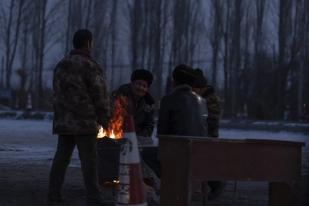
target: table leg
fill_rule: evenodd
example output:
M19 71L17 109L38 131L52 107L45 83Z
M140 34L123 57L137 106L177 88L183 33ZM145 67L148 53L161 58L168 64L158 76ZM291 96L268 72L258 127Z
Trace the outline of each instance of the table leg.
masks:
M272 182L271 182L269 184L269 196L268 205L271 206L297 206L298 204L297 184L295 183Z

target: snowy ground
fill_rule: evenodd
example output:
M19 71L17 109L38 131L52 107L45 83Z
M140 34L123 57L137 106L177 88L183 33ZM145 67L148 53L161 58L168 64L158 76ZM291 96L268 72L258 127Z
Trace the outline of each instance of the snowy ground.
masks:
M17 206L21 205L26 206L46 205L46 194L49 169L56 145L56 137L51 134L51 121L13 120L0 120L0 206ZM228 182L226 191L219 200L209 205L236 205L240 206L244 205L257 206L267 205L267 183L246 183L238 182L236 194L233 189L236 182ZM221 129L219 135L223 138L231 138L244 139L248 138L261 139L271 139L297 141L305 142L306 146L303 150L303 168L302 172L304 177L307 177L309 173L309 136L301 133L283 132L253 131L226 129ZM64 187L64 194L67 201L64 205L69 205L79 206L84 205L84 192L79 161L76 152L75 152L71 163L67 172L68 173ZM200 203L195 203L192 205L200 205Z

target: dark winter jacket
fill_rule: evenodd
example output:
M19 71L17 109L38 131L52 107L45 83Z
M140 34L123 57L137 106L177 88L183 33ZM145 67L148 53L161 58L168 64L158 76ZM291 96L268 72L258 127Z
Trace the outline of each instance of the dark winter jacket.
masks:
M151 136L153 131L154 125L154 104L155 102L152 96L148 93L144 96L139 99L136 99L134 94L133 93L131 84L127 84L120 86L117 90L112 93L112 99L115 99L116 97L121 95L127 97L128 101L128 112L132 114L134 116L134 120L136 133L138 136L149 137Z
M157 133L160 135L171 135L194 136L207 136L207 109L205 100L201 97L192 91L191 87L187 85L180 85L175 88L171 94L164 97L161 101L159 115L158 125L158 129Z
M53 131L55 134L68 135L72 135L76 134L80 135L97 134L100 125L105 126L107 125L109 113L109 98L107 92L105 77L100 67L90 56L89 52L82 50L72 50L69 55L63 58L56 66L54 73L53 83L54 99L53 105L54 107L54 112Z
M208 112L208 116L207 120L208 126L208 136L213 137L217 137L220 135L218 134L220 115L221 117L221 111L220 100L218 96L217 96L213 87L209 85L206 88L206 89L202 95L202 97L206 99Z

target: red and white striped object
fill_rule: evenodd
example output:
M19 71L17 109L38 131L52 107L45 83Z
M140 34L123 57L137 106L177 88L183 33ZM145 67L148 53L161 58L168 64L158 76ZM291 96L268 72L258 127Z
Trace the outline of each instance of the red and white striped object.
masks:
M125 119L124 122L123 134L124 142L121 147L120 157L119 174L119 188L117 200L117 206L129 205L132 206L147 206L145 199L145 192L143 182L140 160L139 151L134 126L133 119L132 115L128 114Z

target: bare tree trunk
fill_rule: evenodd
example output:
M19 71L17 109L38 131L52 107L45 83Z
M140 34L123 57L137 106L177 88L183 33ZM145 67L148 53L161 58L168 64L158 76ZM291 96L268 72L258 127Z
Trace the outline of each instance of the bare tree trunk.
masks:
M9 68L10 74L12 71L12 66L15 58L16 50L18 43L19 37L20 31L19 33L21 22L21 18L23 9L24 1L25 0L20 0L18 3L18 11L17 15L15 31L13 44L12 47L12 52L11 57L9 63ZM10 77L8 78L9 80L10 78ZM9 75L11 76L11 74Z
M174 1L172 17L173 23L172 33L171 48L170 56L171 66L173 66L181 63L188 64L193 63L193 57L195 50L196 41L197 41L199 37L199 33L197 31L200 25L198 19L200 15L201 8L200 7L201 1L178 0L180 1Z
M202 2L204 1L198 0L196 1L189 1L189 8L191 8L189 12L189 16L190 16L189 20L191 27L191 33L190 30L187 30L187 34L188 40L185 42L188 42L187 48L188 48L187 58L190 65L195 67L196 52L198 43L201 39L202 30L202 19L201 14L203 13L202 8Z
M235 0L234 14L233 25L233 32L231 45L232 65L232 74L231 79L232 79L230 87L232 92L231 97L231 101L232 115L234 116L240 111L238 99L239 101L239 92L240 90L238 81L239 79L240 70L241 64L241 36L242 38L241 31L241 24L243 16L242 5L242 0Z
M18 50L17 50L19 54L21 66L21 68L17 70L17 74L19 75L20 79L19 103L20 108L22 109L26 109L27 101L27 94L29 91L28 78L30 74L31 76L31 63L32 65L31 58L31 45L29 44L31 40L29 37L31 37L31 33L33 29L31 28L32 24L31 22L33 2L30 0L25 0L25 2L23 8L23 12L21 26L21 34L19 46Z
M186 0L180 0L178 1L174 1L173 22L172 42L171 59L172 64L176 65L182 63L188 63L183 51L184 46L185 48L185 43L181 40L186 37L184 36L186 31L185 30L190 29L187 26L189 26L187 18L188 13L186 5L187 5ZM184 31L184 26L185 24L186 28Z
M54 28L58 21L58 17L60 17L56 15L57 10L62 7L62 0L54 1L53 0L53 4L48 4L51 2L47 0L36 0L32 1L33 5L33 11L31 15L32 19L31 26L32 30L31 32L32 36L33 64L32 69L31 86L33 94L34 100L34 108L39 108L41 109L49 104L49 102L45 101L46 93L42 90L44 90L43 82L44 64L44 58L49 50L48 44L52 45L59 40L53 35L58 31ZM52 6L47 9L47 4Z
M240 71L239 80L239 89L238 94L239 98L239 102L238 104L240 109L241 115L241 117L247 117L248 113L247 114L248 99L250 99L249 94L249 87L250 89L252 79L250 79L250 72L252 71L251 66L251 62L250 43L253 26L252 23L252 19L250 7L250 4L246 4L246 7L244 12L246 13L244 20L244 34L243 63L243 67Z
M230 82L230 57L229 52L230 48L229 44L230 40L230 35L231 13L231 1L226 1L225 10L226 10L225 15L225 22L224 41L224 88L224 106L225 116L230 117L231 115L231 107L229 102L230 100L230 86L229 88Z
M87 10L85 22L85 28L89 28L90 21L91 15L92 2L94 1L91 0L90 1L86 1L87 7L86 5ZM118 0L114 0L116 1Z
M4 85L4 57L2 57L1 61L1 65L0 80L0 87L1 89Z
M162 64L162 53L164 48L162 49L163 46L162 41L163 30L162 19L162 0L157 0L159 1L156 1L155 19L157 20L157 25L154 26L157 27L153 30L157 33L156 38L154 38L154 57L154 61L153 68L156 72L157 82L157 87L156 85L157 90L156 93L158 97L160 97L162 92L162 83L163 79L162 75L163 71Z
M72 33L71 28L72 27L71 23L72 15L72 0L69 0L68 7L67 21L66 24L67 22L66 34L65 39L66 37L65 44L65 53L66 55L69 51L71 43L70 44L72 37L71 38Z
M110 27L111 41L111 66L112 64L111 72L110 87L113 88L114 88L114 83L115 75L114 66L116 62L117 46L116 48L117 38L117 34L116 30L117 22L118 2L118 0L113 0L113 2L111 12L111 21L109 27Z
M163 1L162 8L163 6L163 11L162 34L162 46L161 59L162 61L160 66L164 71L164 66L166 66L163 62L166 61L165 55L166 57L168 53L167 49L168 47L167 43L169 42L168 39L167 34L168 34L167 30L168 20L168 15L170 7L170 5L168 1ZM165 88L164 94L168 92L170 83L171 82L170 79L169 80L171 74L172 68L171 64L167 64L167 68L168 68L166 81L165 80L165 78L163 81L163 72L161 75L162 80L160 81L162 82L166 82L166 83ZM170 61L170 59L167 60Z
M265 0L256 0L255 3L256 15L254 39L254 61L256 73L257 73L255 83L256 81L256 86L255 84L257 98L261 98L261 91L263 87L261 79L263 78L264 72L264 67L260 66L262 61L261 56L263 52L262 49L264 44L263 39L263 29L265 10Z
M16 50L18 43L19 38L22 12L23 10L24 0L21 0L16 3L15 0L11 0L10 4L8 21L6 27L6 35L5 50L5 54L6 58L5 59L6 64L5 68L6 74L6 79L5 86L8 90L11 86L11 80L13 63L15 58ZM14 11L16 7L17 8L17 13L15 21L14 22L15 13Z
M217 83L217 70L218 56L221 42L223 35L223 11L222 13L223 7L223 2L220 0L211 0L212 9L213 13L212 16L213 22L211 30L210 39L210 41L212 49L212 61L211 65L212 73L212 84L215 88L216 87Z
M142 26L142 19L140 16L142 13L142 5L143 5L141 0L135 0L134 2L133 9L131 9L130 14L131 14L130 18L131 34L130 33L131 39L131 46L130 44L131 50L131 67L132 71L139 67L140 63L140 58L139 58L141 54L139 53L140 47L141 32Z
M291 61L290 59L291 69L296 77L293 82L295 90L291 90L290 92L293 97L295 92L295 101L290 104L298 104L293 107L295 115L295 119L301 117L302 113L303 100L304 90L304 70L306 55L306 45L308 41L309 13L305 8L309 6L308 1L304 1L300 0L295 2L294 22L293 25L294 26L293 39L291 49ZM292 66L293 62L296 65Z
M44 58L45 40L45 33L46 21L45 17L46 11L47 0L43 1L41 1L41 6L40 4L41 11L41 15L40 19L41 23L40 40L39 46L40 44L39 51L39 58L38 69L39 73L38 80L38 89L40 97L43 97L43 76L42 76L44 68L44 61L43 63Z
M148 51L147 67L151 70L155 77L156 77L154 82L152 88L155 88L153 94L157 97L161 95L162 85L162 71L163 73L162 64L162 38L162 26L163 28L162 21L162 0L157 0L159 1L154 1L148 2L147 9L145 15L149 15L150 17L147 23L146 22L148 33L148 37L147 37L149 42L148 49L147 47ZM151 23L153 22L157 22L155 24Z
M6 29L6 34L5 51L6 49L5 60L6 64L5 68L6 73L5 84L5 86L8 90L10 87L11 71L10 64L11 46L11 30L12 24L13 12L15 0L12 0L10 4L9 15L9 16Z
M276 94L275 92L276 98L276 103L277 107L275 108L276 112L276 117L278 118L282 118L285 105L285 89L287 78L288 73L288 69L286 60L287 54L287 42L289 38L289 32L290 34L289 28L291 21L291 10L292 6L291 4L291 0L280 0L279 5L279 20L278 37L279 35L278 42L279 47L278 66L278 73L276 79Z
M309 63L308 59L309 53L309 2L305 0L304 0L303 5L304 25L304 43L302 53L302 61L300 67L299 76L300 76L298 88L298 115L303 117L304 119L304 106L305 104L308 109L308 104L306 105L306 102L309 102L309 100L308 95L305 95L306 93L308 94L308 88L306 91L306 86L304 85L309 85L309 80L308 82L309 76L308 67ZM307 68L306 72L305 68Z
M302 62L301 64L300 62L300 67L298 73L298 83L297 100L298 104L297 107L297 111L298 117L301 117L303 114L303 103L304 87L304 62Z
M93 31L94 41L93 55L96 60L103 65L103 68L107 69L107 64L110 57L109 49L108 45L109 37L109 22L105 21L101 21L106 18L106 14L110 13L109 12L110 6L110 2L106 1L97 0L93 2L93 17L91 23L91 28L95 28L94 33Z

